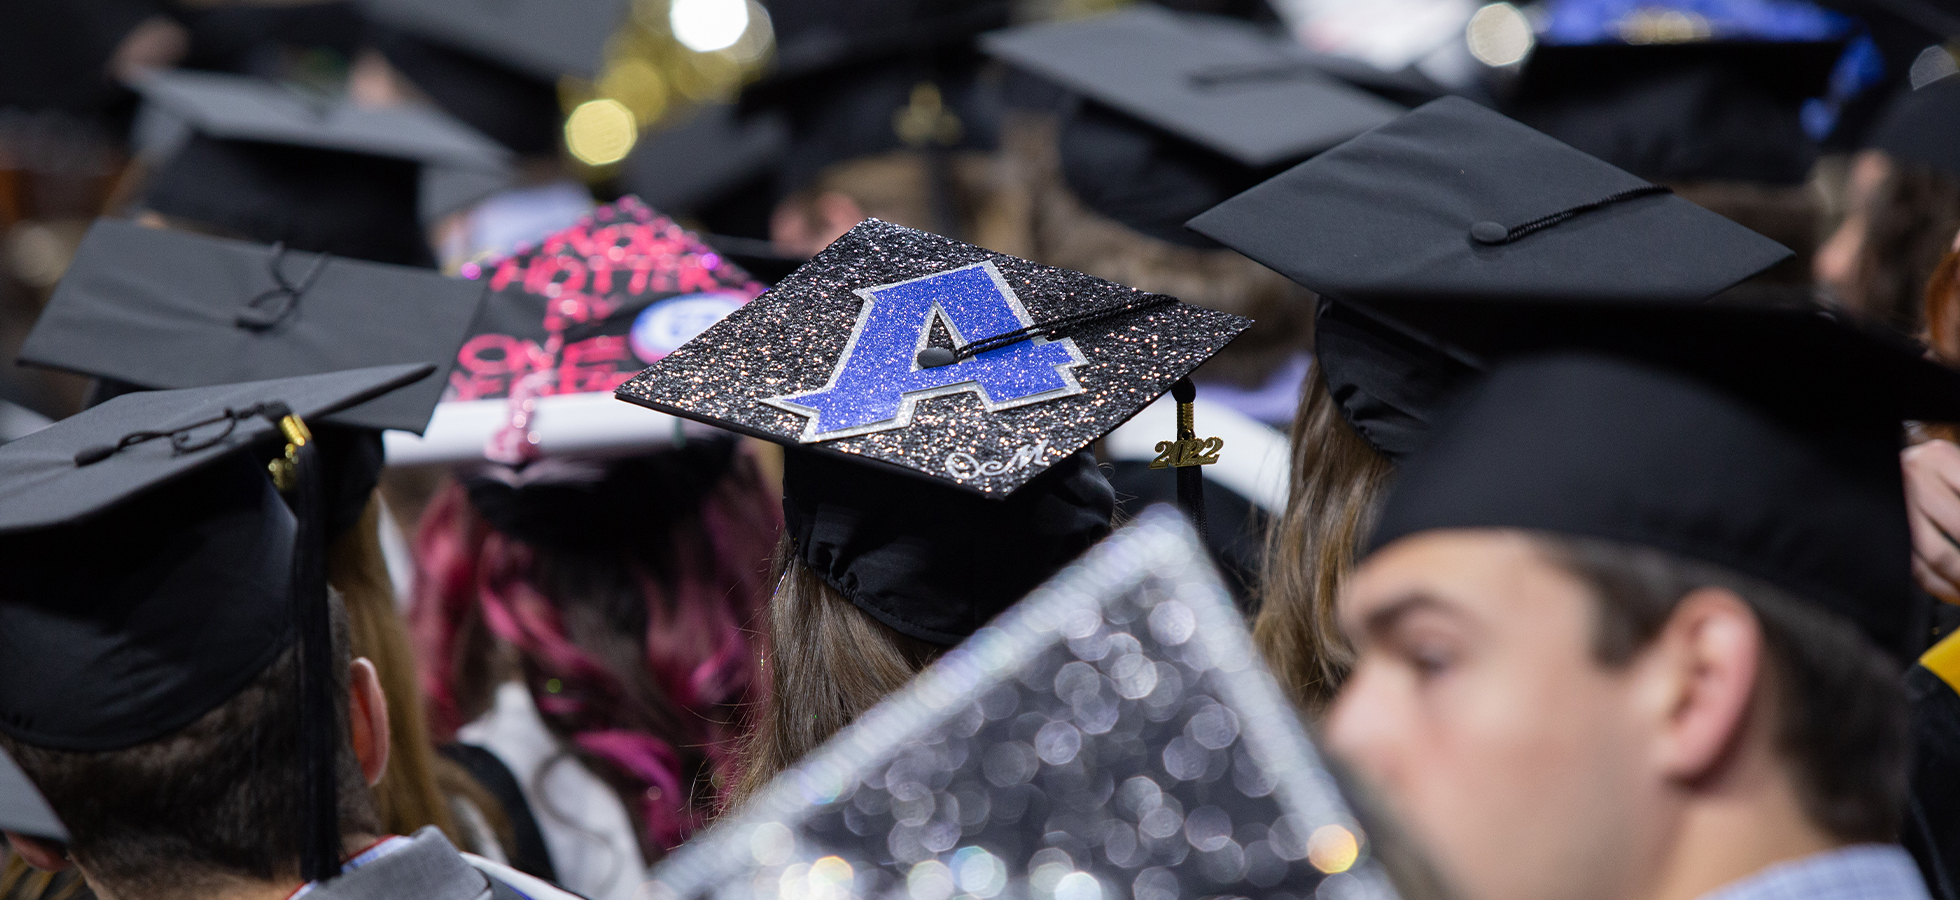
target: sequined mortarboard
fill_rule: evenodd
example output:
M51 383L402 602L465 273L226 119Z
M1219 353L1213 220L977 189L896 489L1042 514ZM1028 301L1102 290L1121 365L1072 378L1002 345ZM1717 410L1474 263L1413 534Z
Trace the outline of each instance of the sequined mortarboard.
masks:
M873 219L860 224L755 302L735 312L619 389L620 399L830 456L891 466L991 497L1003 498L1136 414L1246 328L1249 320Z
M667 858L644 889L652 900L759 900L774 897L963 896L1013 898L1345 897L1390 900L1396 897L1374 829L1364 828L1260 658L1197 538L1173 513L1159 507L1100 545L757 793L749 805Z

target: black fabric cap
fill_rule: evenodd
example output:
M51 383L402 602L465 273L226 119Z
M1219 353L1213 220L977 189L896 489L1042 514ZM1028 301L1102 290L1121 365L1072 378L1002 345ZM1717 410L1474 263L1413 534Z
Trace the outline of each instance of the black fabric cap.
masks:
M271 247L139 226L125 221L101 220L92 227L21 351L22 361L150 388L183 388L397 363L434 364L446 374L477 317L484 286L415 269L276 250ZM335 424L421 433L445 385L440 376L333 415ZM297 295L281 290L281 278Z
M124 436L139 432L172 429L213 418L227 408L242 411L258 403L282 402L308 422L331 418L333 414L428 378L434 366L418 364L384 366L296 377L177 390L144 392L117 397L0 447L0 534L51 527L87 518L125 499L190 473L227 452L249 446L274 432L274 426L261 418L246 418L233 425L227 436L205 449L175 451L170 440L161 438L136 443L90 465L77 466L76 455L88 449L113 447ZM222 423L196 429L188 440L198 444L226 430Z
M1417 450L1424 443L1436 419L1457 391L1481 370L1442 345L1419 336L1361 308L1323 298L1318 303L1315 325L1315 358L1330 394L1347 422L1373 449L1396 461Z
M374 107L310 94L266 80L225 74L176 70L150 73L133 84L149 103L190 125L197 132L223 140L251 141L302 146L425 163L493 170L510 166L509 155L479 133L439 113L413 107Z
M44 798L18 765L4 749L0 749L0 830L57 841L66 841L69 837L66 830Z
M1112 15L1076 22L1031 26L988 36L983 43L989 53L1153 126L1214 151L1240 165L1256 169L1297 160L1390 121L1402 112L1402 107L1333 78L1277 37L1267 37L1240 24L1199 15L1181 14L1146 4Z
M1434 529L1491 528L1534 530L1635 544L1710 562L1779 586L1854 622L1881 648L1909 654L1916 635L1908 535L1899 465L1900 421L1883 407L1910 408L1884 390L1883 370L1852 370L1848 359L1801 358L1839 371L1866 390L1864 405L1847 405L1776 384L1776 393L1747 392L1780 408L1770 408L1708 381L1616 357L1566 352L1505 362L1437 431L1422 451L1403 464L1370 543L1370 552L1405 536ZM1960 374L1905 356L1892 369L1923 367L1919 378L1944 389L1929 411L1960 417ZM1752 363L1781 373L1786 367L1759 359Z
M55 109L84 114L104 113L128 97L111 79L108 62L124 39L145 19L162 13L162 4L156 0L102 0L86 3L46 3L33 0L14 0L3 7L6 28L0 30L0 108Z
M620 399L773 441L891 466L1000 499L1135 415L1249 326L1248 320L872 219L861 223L767 293L722 320L618 389ZM1018 340L941 367L921 367L917 354L930 346L948 349L1050 323L1061 329L1048 339ZM1087 314L1103 316L1068 327L1063 317Z
M1950 900L1960 893L1960 694L1922 661L1907 671L1904 682L1910 710L1910 726L1913 743L1911 778L1907 812L1900 842L1913 856L1935 899Z
M361 9L373 20L516 69L542 81L554 83L562 74L594 79L603 66L608 40L627 14L628 0L360 0Z
M446 112L498 142L510 151L525 157L553 156L560 146L564 116L555 78L543 78L397 28L374 26L370 39L391 65Z
M1867 146L1883 151L1898 161L1928 165L1951 178L1960 179L1960 78L1948 76L1914 90L1907 90L1892 101L1873 130Z
M1541 45L1525 63L1516 92L1505 107L1507 113L1549 135L1641 177L1658 181L1732 180L1784 184L1803 183L1820 149L1805 133L1800 115L1805 100L1827 93L1830 73L1842 54L1844 42L1706 41L1669 44Z
M959 643L1109 533L1116 500L1109 482L1087 451L1069 456L1005 501L997 502L962 490L794 449L785 455L783 504L786 531L800 560L861 610L903 634L942 646Z
M764 4L770 14L777 47L768 75L751 90L762 95L812 76L860 66L884 64L899 58L944 53L950 48L965 48L981 33L1007 25L1011 17L1011 4L1002 0L771 0Z
M1446 97L1316 157L1192 220L1189 226L1325 295L1347 300L1416 296L1469 298L1514 296L1574 299L1704 299L1792 255L1789 249L1683 199L1662 194L1631 197L1533 229L1513 240L1501 241L1506 232L1651 185L1647 182L1467 100Z
M696 111L684 121L643 135L625 161L621 178L630 191L654 207L681 215L773 170L779 163L789 140L786 116L771 109L743 117L733 104L711 104Z
M149 179L142 205L188 228L263 243L279 242L294 249L391 264L434 269L436 261L423 231L418 202L420 167L411 162L284 145L220 140L196 135Z

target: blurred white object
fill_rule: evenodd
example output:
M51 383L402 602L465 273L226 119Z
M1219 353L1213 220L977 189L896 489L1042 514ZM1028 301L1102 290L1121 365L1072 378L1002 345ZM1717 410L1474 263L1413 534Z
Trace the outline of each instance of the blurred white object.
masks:
M1201 394L1194 405L1194 418L1201 436L1218 437L1224 442L1218 463L1204 467L1205 480L1217 482L1272 515L1283 513L1287 502L1290 454L1286 435L1223 404L1208 403ZM1167 393L1105 438L1104 448L1112 459L1149 461L1157 456L1156 444L1176 434L1175 402Z
M1475 75L1476 68L1464 41L1464 28L1480 4L1474 0L1271 0L1272 6L1300 42L1311 49L1365 61L1385 71L1393 72L1413 67L1439 83L1450 86L1462 85Z
M620 401L608 392L598 392L535 397L528 430L536 437L537 450L547 456L602 455L638 451L671 443L678 434L692 436L718 433L708 426L689 425L674 417ZM423 436L397 431L383 433L388 465L418 465L465 462L484 458L485 443L511 420L510 404L505 398L439 403Z

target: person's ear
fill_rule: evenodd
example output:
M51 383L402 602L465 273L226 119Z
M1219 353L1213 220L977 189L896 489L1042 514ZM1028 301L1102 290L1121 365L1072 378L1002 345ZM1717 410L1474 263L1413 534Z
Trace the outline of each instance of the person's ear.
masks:
M68 869L73 865L64 845L59 842L25 836L11 831L3 832L14 853L29 865L37 869L53 872Z
M1725 588L1703 587L1684 595L1640 665L1654 666L1657 724L1656 762L1663 776L1679 781L1696 781L1718 769L1746 736L1764 658L1763 631L1755 613L1739 595Z
M349 676L349 733L353 749L369 786L378 784L386 769L391 747L391 738L387 700L373 663L365 658L356 658L351 662Z

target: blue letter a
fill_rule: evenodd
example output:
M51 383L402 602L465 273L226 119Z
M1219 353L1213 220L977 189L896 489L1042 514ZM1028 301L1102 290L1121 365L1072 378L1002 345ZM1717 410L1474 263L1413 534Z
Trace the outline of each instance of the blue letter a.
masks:
M951 365L921 369L915 357L927 345L935 319L944 322L956 343L965 344L1021 329L1034 323L991 261L856 291L866 301L841 358L825 387L814 392L770 398L761 401L809 418L799 441L809 443L904 427L909 423L919 400L974 391L990 412L1082 393L1070 368L1086 362L1071 339L1048 341L1039 338L980 353Z

